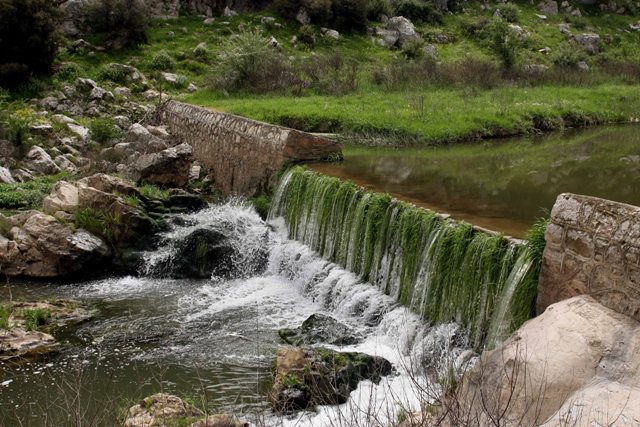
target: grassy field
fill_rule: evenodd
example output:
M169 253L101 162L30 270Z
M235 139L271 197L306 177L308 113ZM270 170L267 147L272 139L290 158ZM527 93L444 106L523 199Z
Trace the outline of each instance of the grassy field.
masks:
M550 129L566 124L581 125L610 122L627 122L640 116L640 86L604 85L592 88L561 87L503 88L484 90L433 88L407 92L364 91L340 97L316 96L292 97L263 97L220 99L205 90L186 97L189 102L273 123L280 123L311 131L335 131L359 134L380 134L398 138L400 142L446 143L482 137L512 135L530 132L544 120Z
M181 100L262 120L316 132L342 132L349 138L370 144L438 144L600 123L627 122L640 118L640 45L637 33L628 28L638 17L601 13L583 8L584 17L573 17L563 13L542 19L535 7L526 2L518 2L517 24L528 36L515 50L515 68L505 71L499 54L486 33L474 33L471 28L485 28L493 20L494 10L482 10L479 3L470 2L464 12L445 15L441 23L416 24L417 30L426 44L433 43L437 51L437 63L409 56L411 52L383 47L367 34L343 34L338 41L322 37L317 27L315 46L294 44L292 38L302 31L300 25L269 12L241 15L231 18L217 17L211 25L204 24L202 17L190 16L152 22L148 34L150 43L116 51L75 52L64 48L57 62L58 73L38 86L47 89L60 89L80 76L93 78L109 91L120 85L105 76L105 66L113 62L133 65L146 74L155 87ZM217 81L230 71L225 67L230 40L248 31L259 32L264 39L274 36L280 44L280 50L271 54L282 59L286 71L304 74L298 88L285 84L265 90L227 87ZM591 55L579 51L558 28L567 24L572 35L595 31L602 39L602 51ZM309 66L317 58L331 58L337 55L344 64L341 69L316 72L322 84L309 80ZM532 64L548 67L550 71L543 81L523 78L523 69ZM590 67L589 71L559 67L558 63L580 59ZM173 85L163 82L162 71L179 74L179 84ZM430 66L439 73L438 78L422 77L423 68ZM332 80L347 80L346 88L332 88ZM262 23L265 15L276 17L276 25ZM186 86L192 82L198 86L196 93L186 93ZM349 64L354 64L352 82L348 81ZM90 42L100 46L102 40L96 36ZM447 43L436 43L444 35ZM143 89L133 87L134 95ZM204 42L204 49L195 49ZM22 98L35 96L30 92Z

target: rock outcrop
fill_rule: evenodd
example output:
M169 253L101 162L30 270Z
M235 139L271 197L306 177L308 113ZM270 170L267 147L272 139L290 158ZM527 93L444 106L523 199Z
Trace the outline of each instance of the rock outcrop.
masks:
M276 362L276 375L270 395L270 399L275 410L281 413L285 413L312 408L318 405L334 405L346 402L351 391L355 389L360 381L367 380L378 382L382 376L389 375L392 371L392 365L383 358L362 353L339 352L323 348L309 348L287 347L278 350Z
M462 412L489 423L489 416L501 415L501 425L575 425L579 426L608 425L615 419L623 425L637 425L640 420L640 362L637 357L640 346L640 323L603 306L589 296L579 296L549 306L544 313L524 324L511 338L494 350L483 354L477 366L466 375L458 394L458 403L463 403Z
M174 187L183 187L188 181L192 163L192 158L193 150L190 145L183 143L174 147L168 148L157 153L142 155L136 161L129 169L128 174L131 178L137 181L143 181L163 186Z

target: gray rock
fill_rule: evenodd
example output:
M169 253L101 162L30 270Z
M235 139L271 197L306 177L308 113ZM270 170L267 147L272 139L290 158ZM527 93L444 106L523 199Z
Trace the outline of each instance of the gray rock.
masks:
M310 17L307 11L303 6L302 8L300 8L296 16L296 22L297 20L300 24L305 25L310 23Z
M54 161L58 167L62 170L67 171L73 174L77 173L78 169L76 165L69 159L70 155L66 154L68 155L59 155L55 157Z
M202 22L206 25L211 25L215 23L215 18L207 18Z
M43 108L47 109L48 110L56 110L59 104L59 100L55 97L51 96L48 96L40 101L39 105Z
M22 182L22 183L30 181L34 179L33 173L30 171L26 169L18 169L14 171L13 170L13 175L16 181L18 182Z
M596 54L600 51L601 45L601 39L599 35L594 33L583 33L575 36L575 40L581 48L585 51L590 54Z
M142 85L147 85L148 83L146 77L136 68L132 66L124 64L116 63L109 63L106 67L114 72L114 74L119 76L123 76L124 80L118 83L125 83L129 84L134 83Z
M130 98L131 94L131 90L129 88L123 87L118 87L114 89L115 96L116 95L122 97L126 99Z
M226 17L234 17L238 15L238 13L227 6L224 10L223 12L223 16Z
M54 186L50 194L43 199L43 211L48 214L53 215L57 212L60 211L71 213L75 213L78 208L79 204L78 188L74 185L65 181L59 181Z
M60 172L60 168L55 163L48 153L42 148L34 145L25 157L25 165L31 170L40 174L47 175L54 174Z
M192 158L193 148L189 145L184 143L177 146L166 149L158 153L142 155L137 160L131 169L130 175L132 179L139 180L144 180L154 184L178 187L184 186L188 181Z
M89 129L83 126L72 123L67 123L67 126L70 131L79 137L83 140L87 140L89 136Z
M280 44L276 38L272 36L271 36L269 40L268 41L268 46L275 49L279 49L278 50L282 48Z
M52 116L53 120L59 123L65 124L69 124L69 123L73 124L77 124L77 122L73 119L65 115L61 114L56 114Z
M206 55L208 52L207 44L204 42L200 42L193 50L193 54L197 56L199 56Z
M351 328L331 317L317 313L312 315L304 321L300 327L295 329L279 329L278 334L285 343L296 346L312 344L351 345L358 343L361 339Z
M559 13L559 9L557 1L551 0L546 0L539 4L538 7L539 10L546 15L552 15L550 16L556 15Z
M113 116L113 120L115 124L119 127L124 130L128 130L131 126L132 124L130 119L126 116L121 115Z
M192 93L198 90L198 88L195 84L191 83L190 83L187 88L187 92Z
M332 39L337 40L340 38L340 34L338 31L331 29L327 29L327 30L323 32L323 35L328 38Z
M97 83L94 81L90 79L86 78L78 78L75 82L75 86L78 91L86 93L90 93L94 88L98 87Z
M138 123L134 123L134 124L130 126L127 132L127 140L130 141L143 142L147 142L153 139L153 135L142 125Z
M423 49L425 56L430 57L434 59L437 59L437 46L433 44L427 44Z
M14 183L16 182L8 168L2 167L0 165L0 183L4 183L9 184Z
M584 61L579 61L576 65L579 70L584 71L588 71L589 69L589 65Z
M276 24L276 19L274 17L264 16L262 17L261 18L261 23L264 25L273 25L275 22Z

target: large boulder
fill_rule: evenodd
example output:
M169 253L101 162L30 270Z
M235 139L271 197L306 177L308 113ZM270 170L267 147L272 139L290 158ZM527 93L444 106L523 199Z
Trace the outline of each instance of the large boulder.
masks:
M275 379L270 395L271 403L276 411L286 413L299 410L310 409L317 405L333 405L345 403L351 391L355 390L359 382L363 380L370 380L377 383L382 377L390 374L393 369L389 361L383 358L362 353L348 352L339 352L323 348L309 348L287 347L278 350L277 354Z
M8 169L4 167L0 167L0 183L11 184L11 183L15 183L15 179L13 177L11 173Z
M77 230L49 215L34 211L30 211L8 218L9 222L13 225L8 232L6 237L0 237L0 262L3 267L2 272L9 276L48 277L57 277L77 272L110 256L110 249L102 239L82 229Z
M569 420L568 425L587 426L608 424L607 420L619 419L634 425L640 424L640 364L637 355L640 350L640 323L603 306L589 296L579 296L549 306L543 314L527 322L499 347L482 355L481 359L474 369L466 374L457 395L463 412L489 424L489 419L499 414L502 420L520 420L523 425L563 425Z
M593 55L599 53L601 48L601 38L598 34L592 33L583 33L575 36L575 40L580 47L586 52Z
M385 46L392 47L401 47L407 43L419 41L422 39L416 31L414 24L407 18L400 16L396 16L389 19L385 28L376 29L377 34L381 37Z
M295 329L280 329L278 333L281 339L288 344L297 346L323 343L334 345L350 345L355 344L361 340L350 327L329 316L318 313L312 315L304 321L300 327Z
M189 145L185 143L169 148L157 153L148 154L140 156L135 163L129 170L129 176L135 180L141 180L155 184L172 187L182 187L188 182L190 169L193 158L193 148Z

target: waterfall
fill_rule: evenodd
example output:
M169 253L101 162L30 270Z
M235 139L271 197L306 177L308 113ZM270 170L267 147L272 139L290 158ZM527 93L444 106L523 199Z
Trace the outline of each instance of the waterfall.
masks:
M367 191L350 182L312 172L297 166L284 175L275 193L270 218L284 217L290 237L306 244L326 259L341 265L419 315L432 325L458 322L465 330L474 349L492 348L531 316L537 279L533 261L525 244L498 235L477 230L468 224L451 220L430 211L393 199L389 195Z

